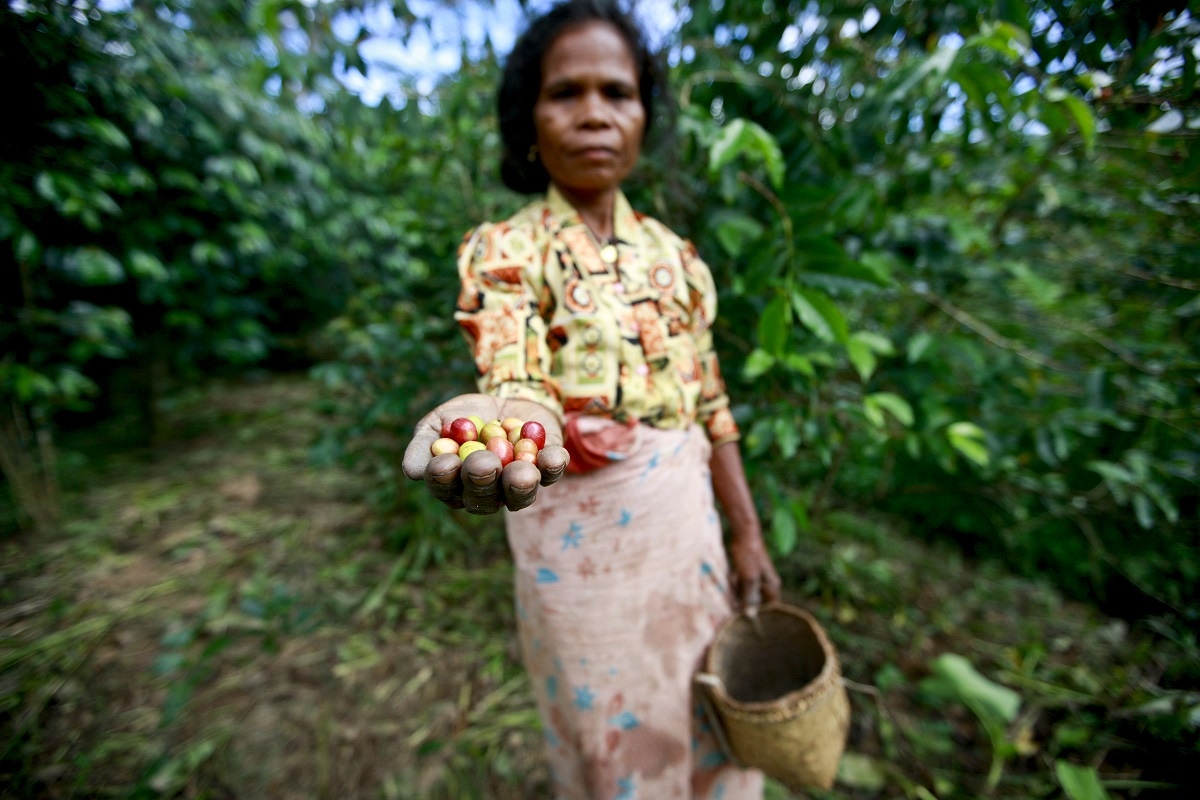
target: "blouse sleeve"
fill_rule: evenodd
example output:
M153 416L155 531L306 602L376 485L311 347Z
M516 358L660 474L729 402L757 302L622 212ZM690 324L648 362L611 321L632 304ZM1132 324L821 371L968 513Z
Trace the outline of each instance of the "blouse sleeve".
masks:
M552 300L543 278L534 242L527 232L506 224L485 223L468 233L459 249L458 268L461 285L455 316L472 351L477 370L479 391L500 398L525 399L540 403L562 419L562 408L559 393L550 373L550 351L547 338L547 326Z
M697 420L705 429L714 446L740 438L740 432L729 407L730 402L714 348L711 327L717 313L717 293L710 271L690 241L683 244L682 264L688 287L692 318L692 331L696 344L698 358L701 369L701 387L697 410Z

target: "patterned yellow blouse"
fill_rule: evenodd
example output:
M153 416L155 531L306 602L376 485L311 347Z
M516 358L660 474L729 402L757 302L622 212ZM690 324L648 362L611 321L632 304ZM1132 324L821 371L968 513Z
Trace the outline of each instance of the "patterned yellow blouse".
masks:
M574 209L552 185L545 198L532 202L507 221L481 225L468 233L459 251L460 292L456 316L474 353L480 391L499 397L531 399L559 414L576 412L602 414L620 421L635 419L656 427L679 429L699 421L715 445L739 438L709 329L716 314L716 294L710 271L691 245L659 222L633 211L622 193L618 195L614 212L615 250L601 247Z

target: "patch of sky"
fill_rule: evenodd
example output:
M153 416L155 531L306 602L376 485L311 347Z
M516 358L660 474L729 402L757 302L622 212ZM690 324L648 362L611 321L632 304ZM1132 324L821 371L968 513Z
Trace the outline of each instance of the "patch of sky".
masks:
M1124 57L1123 48L1120 50L1111 46L1111 45L1107 43L1102 47L1101 54L1101 59L1106 62L1114 62L1119 60Z
M965 110L965 102L963 98L961 89L955 84L951 84L947 93L956 98L954 102L948 104L941 116L937 129L943 133L957 133L961 131Z
M1188 28L1193 21L1192 14L1190 9L1184 9L1177 17L1173 19L1170 25L1167 29L1170 32L1174 32ZM1164 15L1164 19L1171 20L1175 12L1171 11Z
M1078 60L1075 53L1072 49L1060 58L1056 57L1046 66L1046 72L1050 74L1057 74L1070 71L1076 67Z
M378 104L385 96L400 104L406 102L405 84L422 96L431 94L439 80L461 69L464 50L469 59L482 58L489 46L502 56L510 51L529 18L553 6L553 0L529 0L524 11L519 0L468 0L454 4L431 0L410 0L407 7L421 22L411 26L396 18L389 3L367 3L360 9L347 12L334 21L334 34L345 44L359 40L359 52L366 65L366 73L347 67L338 71L337 79L370 106ZM671 0L643 0L635 4L634 15L645 29L651 48L661 48L681 22ZM675 63L686 54L676 50L667 57ZM685 60L694 58L694 48Z
M273 40L268 36L264 35L260 35L256 41L259 53L264 63L271 67L276 67L279 63L278 51Z
M952 50L959 50L965 43L965 38L956 32L949 32L942 35L939 39L938 46Z
M1022 132L1031 137L1044 137L1050 135L1050 129L1043 123L1039 120L1033 119L1024 125Z
M859 30L863 33L869 32L881 20L881 14L873 5L869 5L864 10Z
M811 4L797 15L796 20L785 28L778 46L779 52L798 54L803 47L825 26L825 19L821 16L817 7Z

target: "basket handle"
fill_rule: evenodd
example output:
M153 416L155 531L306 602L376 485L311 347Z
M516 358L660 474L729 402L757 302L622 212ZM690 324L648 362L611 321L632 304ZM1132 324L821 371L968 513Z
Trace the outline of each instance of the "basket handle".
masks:
M734 752L731 746L721 717L717 709L711 693L715 689L724 693L725 689L722 679L717 675L706 672L697 672L694 677L694 682L707 720L717 742L719 748L734 765L740 769L746 769L744 765Z

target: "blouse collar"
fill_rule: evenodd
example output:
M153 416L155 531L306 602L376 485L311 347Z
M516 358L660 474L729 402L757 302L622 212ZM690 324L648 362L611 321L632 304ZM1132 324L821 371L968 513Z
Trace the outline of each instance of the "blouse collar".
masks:
M624 193L618 188L614 202L614 236L618 241L631 242L637 229L637 218ZM552 215L559 228L584 224L578 212L552 182L547 191L546 201Z

